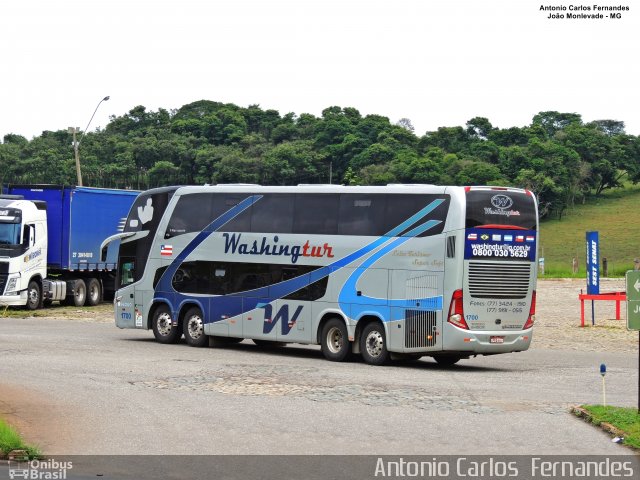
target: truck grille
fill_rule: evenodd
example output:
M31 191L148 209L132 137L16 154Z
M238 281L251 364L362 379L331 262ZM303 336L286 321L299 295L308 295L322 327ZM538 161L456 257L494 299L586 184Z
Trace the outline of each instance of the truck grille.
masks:
M0 274L0 295L4 294L4 292L8 276L9 275Z
M436 334L435 330L436 324L436 311L405 310L405 347L410 348L429 347L436 345Z
M511 299L525 298L528 293L531 273L531 264L515 264L502 262L498 263L488 263L470 262L468 265L468 272L469 292L472 298L482 298Z

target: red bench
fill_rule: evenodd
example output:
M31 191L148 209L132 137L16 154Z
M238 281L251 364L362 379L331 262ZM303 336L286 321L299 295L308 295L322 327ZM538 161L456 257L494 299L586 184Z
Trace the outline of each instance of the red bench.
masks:
M598 294L579 294L579 299L581 303L581 327L584 327L584 300L601 300L616 301L616 320L620 320L621 318L620 314L621 310L620 303L626 301L626 292L622 291L623 292L610 292Z

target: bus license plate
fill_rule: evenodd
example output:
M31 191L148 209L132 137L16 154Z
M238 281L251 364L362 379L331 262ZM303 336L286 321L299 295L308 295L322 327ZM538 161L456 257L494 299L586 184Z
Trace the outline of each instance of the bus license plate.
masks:
M502 336L491 336L490 339L490 343L497 344L503 344L504 342L504 337Z

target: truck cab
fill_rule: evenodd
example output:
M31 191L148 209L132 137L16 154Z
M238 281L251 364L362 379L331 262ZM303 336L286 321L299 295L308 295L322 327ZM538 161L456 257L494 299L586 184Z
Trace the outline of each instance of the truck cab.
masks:
M25 200L18 196L1 196L0 201L0 305L8 306L25 305L30 309L36 309L41 305L43 280L46 276L47 270L47 221L46 204L42 202Z

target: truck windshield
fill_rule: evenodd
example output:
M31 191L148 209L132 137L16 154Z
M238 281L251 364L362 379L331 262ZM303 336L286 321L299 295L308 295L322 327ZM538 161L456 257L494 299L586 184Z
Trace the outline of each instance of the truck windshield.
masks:
M4 223L0 222L0 245L16 245L20 244L20 223Z

